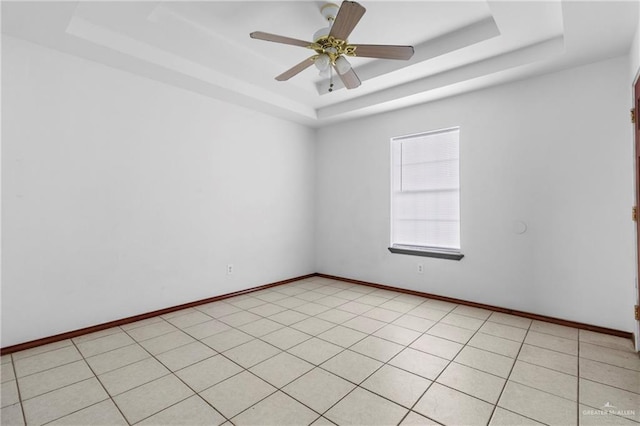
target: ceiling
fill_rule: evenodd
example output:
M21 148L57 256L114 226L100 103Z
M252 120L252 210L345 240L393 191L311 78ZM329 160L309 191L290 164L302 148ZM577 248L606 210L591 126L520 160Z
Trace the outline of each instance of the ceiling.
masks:
M250 1L32 2L2 2L2 33L17 37L152 79L307 125L317 127L352 118L400 108L482 88L628 53L638 24L638 1L590 1L387 1L361 0L367 11L349 38L351 43L413 45L416 52L410 61L349 58L363 85L353 90L344 89L337 78L334 92L328 92L328 83L312 66L287 82L277 82L274 77L314 53L304 48L250 39L249 32L262 31L307 40L326 23L320 12L323 1Z

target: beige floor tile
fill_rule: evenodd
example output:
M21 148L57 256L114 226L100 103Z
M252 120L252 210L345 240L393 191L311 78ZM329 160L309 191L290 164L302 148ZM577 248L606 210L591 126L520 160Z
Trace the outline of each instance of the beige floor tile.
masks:
M319 413L323 413L353 389L355 385L321 368L315 368L283 388L283 391L313 409Z
M323 417L320 417L314 421L311 425L312 426L334 426L335 424L329 420Z
M148 358L116 370L111 371L99 376L100 380L110 395L114 396L167 375L171 372L154 358Z
M163 335L140 342L140 345L143 347L153 355L157 355L190 343L195 342L195 339L184 332L180 330L177 330Z
M349 350L345 350L339 354L322 364L321 367L345 379L357 384L363 381L372 373L380 367L383 363Z
M539 366L520 361L517 361L508 380L515 382L571 400L577 401L577 389L578 385L576 377Z
M513 358L517 356L520 350L522 343L503 338L482 333L476 333L469 342L468 345L477 348L496 353Z
M288 352L301 358L315 365L319 365L343 350L343 348L341 347L317 338L313 338L304 342L289 349Z
M290 308L296 311L304 314L312 316L317 315L332 308L321 304L309 302L311 303L305 303L305 304Z
M581 341L579 349L580 357L613 365L620 367L638 371L640 371L640 358L637 352L625 351L610 348L591 344Z
M638 423L625 417L612 414L607 410L619 411L616 409L608 408L605 410L597 409L584 405L579 405L579 426L607 426L611 425L622 426L638 426Z
M602 384L583 379L580 379L580 403L595 409L607 412L611 411L628 420L633 420L640 423L640 394L627 391Z
M399 423L406 414L408 410L381 397L358 387L323 415L338 425L394 425Z
M488 319L489 322L499 323L505 325L525 329L529 329L532 323L531 319L509 314L498 312L493 312Z
M440 322L446 324L452 325L469 330L473 331L477 330L484 324L485 320L483 320L463 315L458 314L451 312L441 319Z
M451 360L457 355L463 346L462 344L438 337L427 334L424 334L409 346L409 347L434 355Z
M266 397L276 391L276 388L249 372L245 371L226 380L200 393L201 396L218 411L228 418L232 418L238 414Z
M301 404L297 401L281 392L276 392L249 409L240 414L232 419L233 423L238 426L248 425L259 425L264 426L271 425L275 426L298 425L308 425L318 418L318 414Z
M284 325L290 325L296 323L305 319L310 316L291 310L286 310L271 316L268 318L270 319Z
M12 362L8 362L1 365L0 378L0 382L3 383L6 381L13 380L15 379L15 374L13 364Z
M7 407L0 408L0 424L7 426L21 426L25 425L21 404L15 404Z
M384 298L388 300L392 299L398 296L399 294L398 292L382 289L377 289L370 293L370 295Z
M26 353L32 351L37 351L37 352L41 349L46 352L45 348L49 346L60 345L59 347L67 346L71 345L71 340L77 344L91 340L99 337L103 337L112 334L118 333L122 331L125 327L129 327L134 328L133 326L143 321L138 321L138 322L125 325L121 327L113 327L105 329L91 333L79 336L72 339L54 343L42 347L38 347L24 351L20 351ZM158 321L160 320L156 317L145 320L149 323L153 320ZM14 360L16 359L14 353Z
M294 286L280 286L273 289L273 291L280 293L285 294L291 297L301 293L305 293L305 289L303 288L298 287Z
M352 313L358 315L364 314L374 308L370 305L354 301L350 301L337 307L337 309Z
M311 336L307 334L289 327L285 327L264 336L261 339L277 347L282 350L286 350L311 338Z
M518 342L522 342L527 334L527 330L521 328L503 324L487 321L479 330L480 332L491 335Z
M474 331L469 330L465 329L455 326L439 322L428 330L427 333L428 334L464 344L466 344L474 334Z
M412 330L422 333L426 332L428 330L436 324L436 322L432 320L408 314L402 316L393 322L393 324Z
M140 346L135 344L108 352L85 359L95 374L100 375L109 371L114 370L150 357L149 353Z
M8 406L13 405L20 402L16 380L12 380L2 383L0 386L0 407L4 408L4 407Z
M290 327L298 330L313 336L317 335L336 326L336 324L332 322L327 321L313 317L311 317L304 320L294 324Z
M444 386L434 383L427 391L414 407L414 411L433 419L443 424L458 425L486 425L490 417L494 406L485 402Z
M380 337L385 339L405 346L410 344L422 335L419 332L412 330L393 324L389 324L374 333L375 336Z
M342 291L343 289L337 287L329 286L324 286L316 289L314 290L317 292L327 295L333 295ZM347 299L343 299L341 300L345 300Z
M250 309L249 308L249 312L265 317L267 317L281 312L286 310L286 308L271 303L267 303Z
M415 295L407 294L401 294L396 297L393 300L402 302L410 304L416 306L420 305L426 302L428 299L424 297Z
M189 335L199 340L219 333L230 329L231 327L217 320L211 320L203 322L197 324L192 326L186 327L182 327L183 331Z
M312 291L308 291L305 293L301 293L298 295L296 295L297 298L308 301L309 302L315 301L322 298L326 297L326 295L321 293L319 293Z
M486 320L490 317L493 312L489 310L484 309L470 306L462 305L457 305L451 312L456 314L463 315L474 318L482 320Z
M330 342L340 346L346 348L354 344L362 339L367 336L366 334L346 327L341 326L337 326L323 333L318 336L319 338Z
M279 323L265 318L264 318L237 327L242 331L255 337L260 337L282 328L284 326Z
M109 397L95 377L87 380L47 393L23 402L24 413L26 418L26 423L30 425L40 425L57 419L101 401L105 400Z
M350 347L351 350L383 362L386 362L392 358L406 347L374 336L369 336Z
M400 426L439 426L440 424L412 411L407 414L407 415L400 424Z
M54 425L105 425L103 426L129 425L126 421L112 400L108 399L61 418L49 424Z
M540 333L533 331L529 331L524 342L528 344L576 356L578 355L578 343L576 340L568 339L547 334Z
M543 424L536 421L504 409L499 407L498 406L495 410L491 420L488 426L543 426Z
M283 352L256 365L249 370L269 383L278 388L282 387L306 373L315 367L314 365L287 353Z
M386 325L386 322L379 321L374 319L361 316L359 316L343 323L342 325L346 327L351 328L356 330L367 334L371 334L375 332Z
M92 356L135 343L135 341L124 332L119 332L103 337L102 337L85 342L76 344L77 347L84 357L88 357Z
M269 291L267 292L258 292L254 293L255 297L259 299L269 303L289 297L289 296L273 291Z
M163 321L163 318L159 316L154 316L156 317L152 317L126 324L119 327L121 329L125 331L131 330L137 328L155 323ZM72 339L77 343L79 338ZM115 326L114 329L118 329Z
M389 363L389 364L426 378L433 381L444 369L449 363L449 361L442 358L413 349L407 348L394 357Z
M196 395L194 395L153 415L138 423L138 425L219 425L225 423L225 418L201 398Z
M12 361L11 354L6 354L4 355L0 355L0 365L3 365L12 363Z
M632 370L625 369L611 365L585 359L579 359L579 373L581 378L605 384L632 392L640 393L640 372Z
M239 308L247 310L267 303L265 301L257 298L252 297L247 295L247 297L243 299L238 298L234 298L228 299L228 303Z
M360 385L362 387L371 391L405 407L410 408L422 395L430 385L431 381L419 376L389 365L384 365Z
M162 322L158 322L148 325L130 330L126 331L133 339L139 342L146 340L169 333L179 330L175 326L163 320Z
M209 358L180 370L178 370L175 374L196 392L199 392L225 380L230 377L242 371L241 367L221 355L217 355Z
M160 317L166 320L175 318L189 314L193 313L198 311L196 309L192 307L193 308L187 308L174 311L164 314L163 313Z
M279 349L269 344L259 340L253 340L224 352L226 357L239 364L245 368L249 368L281 352Z
M194 310L187 314L168 319L166 320L175 326L183 330L186 328L195 326L195 325L210 321L213 319L209 316L198 310Z
M388 323L397 319L404 314L395 311L378 307L373 308L369 307L370 308L361 315L363 316Z
M218 319L224 316L243 311L241 309L222 301L207 304L196 307L196 309L210 316L210 317Z
M245 311L242 311L218 318L218 320L223 322L228 325L234 327L239 327L246 324L262 319L260 316L250 312Z
M505 384L505 379L453 362L447 367L438 378L437 382L492 404L496 403Z
M359 298L363 296L363 294L358 292L353 291L346 289L343 290L334 294L333 295L333 296L348 300L354 300Z
M193 391L191 390L174 375L168 375L128 391L113 398L115 402L123 413L127 420L131 423L135 423L148 417L164 409L193 395Z
M348 300L337 297L336 297L329 295L315 301L315 303L317 303L330 308L337 308L342 305L343 305L350 302Z
M614 349L634 352L633 344L631 339L625 338L583 330L579 330L579 338L581 342L591 343L591 344L608 347Z
M18 378L28 375L33 374L53 368L79 360L83 357L81 355L74 346L67 346L61 348L24 358L20 358L14 361L15 372Z
M384 303L379 306L379 308L383 308L405 314L417 307L413 304L400 301L394 299Z
M460 351L460 352L454 360L459 363L503 378L507 378L511 370L513 364L515 360L498 354L467 346Z
M406 314L413 316L430 320L435 322L439 321L447 315L448 311L440 310L425 303L411 310Z
M22 400L26 400L62 387L94 377L94 375L84 360L80 360L75 362L20 378L19 383Z
M235 329L231 329L203 339L201 342L219 352L223 352L255 339L254 337Z
M293 297L289 297L284 299L283 299L273 302L273 303L291 310L300 306L308 303L307 301Z
M551 350L525 344L524 343L518 356L518 359L529 363L538 365L567 374L577 375L578 367L578 357Z
M551 425L575 425L577 417L577 406L575 402L535 389L514 382L508 381L498 404L501 407L543 423Z
M216 352L209 347L200 342L197 341L163 353L157 356L157 359L173 372L195 363L216 355Z
M540 333L549 334L568 339L577 340L578 338L578 329L573 328L551 323L540 321L533 321L530 328L531 331L535 331Z
M426 306L447 312L449 312L458 307L459 305L450 302L432 299L428 299L425 303L424 306Z
M378 306L388 301L388 299L383 297L377 296L370 294L368 294L356 299L357 302L367 304L373 306Z

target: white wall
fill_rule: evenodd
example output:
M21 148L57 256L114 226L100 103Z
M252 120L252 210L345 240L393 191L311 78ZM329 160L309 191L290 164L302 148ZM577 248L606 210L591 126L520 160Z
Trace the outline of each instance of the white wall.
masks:
M2 149L3 254L2 264L2 347L146 312L314 272L314 132L310 129L12 38L2 36ZM226 264L235 264L235 274L227 277Z
M628 119L629 91L628 78L629 62L626 56L403 110L341 124L319 131L317 151L317 264L319 272L353 278L633 332L634 272L634 228L629 215L633 203L632 134ZM461 245L466 258L456 261L392 254L387 249L389 242L389 141L390 137L461 125ZM511 230L515 221L525 221L529 230L521 236ZM424 263L424 275L417 274L417 263Z

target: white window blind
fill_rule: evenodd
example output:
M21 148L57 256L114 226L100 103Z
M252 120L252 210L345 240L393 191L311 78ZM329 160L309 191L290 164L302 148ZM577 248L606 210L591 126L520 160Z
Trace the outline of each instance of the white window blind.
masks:
M459 128L452 128L422 134L392 138L391 143L392 172L391 207L391 247L398 248L460 252L460 192L459 169Z

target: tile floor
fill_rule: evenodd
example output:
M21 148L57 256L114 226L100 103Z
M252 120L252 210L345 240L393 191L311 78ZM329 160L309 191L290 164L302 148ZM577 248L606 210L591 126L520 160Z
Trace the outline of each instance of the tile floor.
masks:
M258 292L204 305L1 357L1 425L93 424L330 425L640 425L640 360L628 340L489 311L316 277Z

